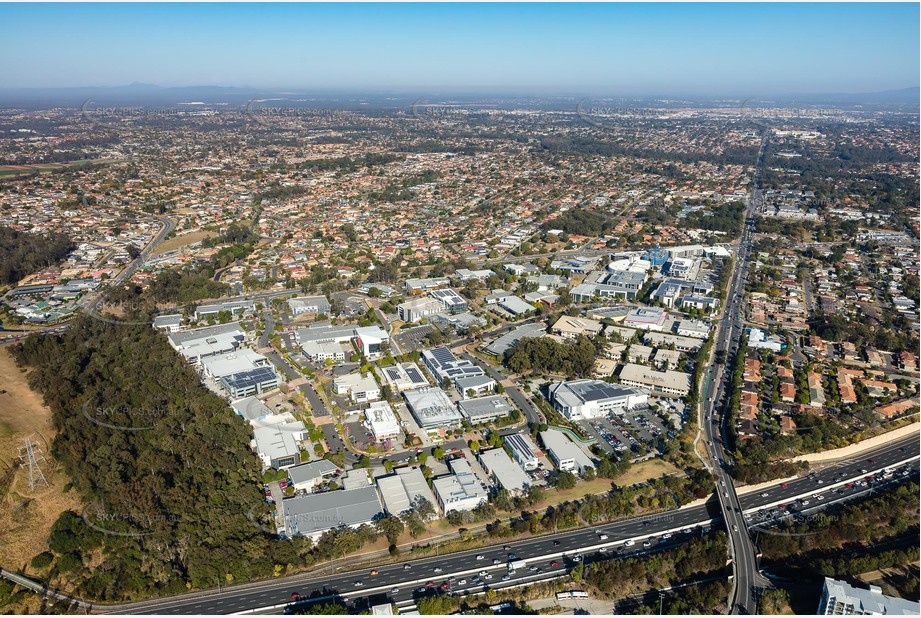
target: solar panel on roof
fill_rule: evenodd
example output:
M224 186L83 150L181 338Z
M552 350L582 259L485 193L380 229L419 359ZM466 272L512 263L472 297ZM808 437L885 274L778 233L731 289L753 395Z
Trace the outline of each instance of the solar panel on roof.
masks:
M437 347L429 351L433 359L440 365L455 362L457 359L449 349L445 347Z
M273 370L268 367L259 367L227 376L225 379L230 385L237 389L256 385L272 379L276 377Z
M418 370L414 367L406 368L406 372L408 376L413 383L422 383L426 382Z

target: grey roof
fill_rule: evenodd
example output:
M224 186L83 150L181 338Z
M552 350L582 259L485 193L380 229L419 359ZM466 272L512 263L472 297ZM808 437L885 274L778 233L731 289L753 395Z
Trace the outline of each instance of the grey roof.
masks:
M880 588L874 586L869 589L857 588L846 582L825 577L822 599L826 603L818 609L818 614L868 614L891 615L918 615L921 610L921 604L901 598L883 595ZM832 600L837 604L833 607L826 609L827 601Z
M528 337L543 337L546 333L546 326L542 323L524 324L503 335L484 348L489 353L500 357L520 339Z
M423 429L434 428L449 425L459 424L462 417L445 393L440 388L432 387L424 387L419 389L404 391L403 395L406 399L408 407L417 421Z
M240 332L241 341L243 337L243 331L239 321L225 324L195 329L168 335L168 339L176 347L184 345L190 342L232 333L236 330Z
M181 324L182 318L182 314L171 314L169 315L163 315L155 317L153 323L154 327L172 326Z
M274 412L264 404L261 400L254 396L250 396L235 401L230 404L234 411L248 421L254 421L265 417L274 415Z
M279 380L272 367L258 367L247 370L220 378L229 390L239 390L256 385L265 383L272 380Z
M487 397L475 398L459 401L458 405L462 412L469 418L474 419L479 417L494 416L506 416L514 409L502 395L493 395Z
M340 490L291 498L284 501L285 522L287 536L310 535L341 526L353 526L371 522L383 510L376 486L367 487L348 491Z
M510 458L503 448L480 451L479 457L484 467L494 476L501 487L510 491L517 491L527 488L530 484L529 478L518 464Z
M516 296L510 296L499 303L500 306L510 312L516 314L523 314L536 309L533 305Z
M397 515L411 509L415 502L422 497L434 506L438 504L420 469L416 467L404 467L396 469L394 474L377 477L378 486L388 512Z
M489 376L483 375L477 376L463 377L455 379L455 385L458 390L465 393L467 389L476 389L494 384L495 380Z
M288 468L288 476L296 484L307 482L320 478L326 475L335 473L338 468L334 463L324 459L320 459Z
M315 327L297 329L296 334L298 342L303 344L308 341L314 341L318 342L327 341L333 341L339 339L350 339L354 334L354 326L341 327L321 326L313 326Z

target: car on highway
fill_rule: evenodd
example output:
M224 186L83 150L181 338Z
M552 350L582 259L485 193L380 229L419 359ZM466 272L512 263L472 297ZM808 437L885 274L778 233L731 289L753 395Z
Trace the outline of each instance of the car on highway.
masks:
M484 578L482 579L489 580L493 579L493 575L488 573L482 577Z
M492 562L493 565L497 565L501 564L502 561L500 559L496 558L492 561Z
M375 576L379 574L379 571L376 569L374 569L370 571L370 575L373 576Z
M432 588L435 586L434 582L430 581L429 581L425 584L426 588Z
M479 554L476 556L476 560L481 560L485 559L485 555Z
M649 547L651 546L651 542L650 541L646 541L643 543L643 547Z
M401 590L397 587L394 587L390 589L390 594L396 594Z
M781 483L780 486L782 488L787 488L787 483Z
M503 575L501 579L502 581L506 581L510 580L510 575L506 574L507 575Z
M554 540L553 543L554 546L556 546L560 545L560 541Z
M733 524L732 527L733 532L738 532L738 526L735 524Z
M767 497L770 495L766 492L763 492L759 495L762 497Z
M360 587L364 586L363 581L359 580L358 580L354 582L354 586L356 587Z
M554 560L549 563L550 568L551 567L557 567L559 566L559 562L556 560Z
M440 567L437 566L433 568L433 572L438 573L444 572L442 571L444 570Z
M405 563L403 566L403 570L407 570L411 569L411 564L409 563Z
M294 600L298 600L300 597L299 593L297 592L292 592L290 596L290 598Z
M416 590L417 593L424 593L427 591L426 587L422 586L420 588L419 586Z
M488 573L486 570L482 570L477 574L481 577L483 577Z

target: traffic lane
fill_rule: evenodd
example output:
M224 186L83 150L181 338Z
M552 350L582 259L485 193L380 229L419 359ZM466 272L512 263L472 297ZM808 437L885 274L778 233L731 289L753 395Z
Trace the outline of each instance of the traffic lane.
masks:
M772 487L750 492L740 497L740 504L744 511L769 502L791 498L800 494L820 491L828 485L840 482L838 479L843 471L845 478L859 477L864 474L860 470L867 469L869 474L874 470L892 466L909 457L919 456L919 444L911 437L873 453L866 453L864 457L856 461L816 472L814 477L807 476L784 482L787 487L782 487L780 482ZM875 464L869 464L868 459L873 459ZM823 480L821 484L817 480Z
M392 566L383 565L378 568L380 575L374 577L377 582L383 574L387 579L384 585L410 585L421 580L423 584L437 576L446 577L463 571L496 570L507 568L508 551L515 553L518 559L533 559L538 555L582 552L584 547L605 543L598 539L594 529L582 529L519 541L508 541L509 551L500 545L470 550L451 555L450 572L436 574L433 567L446 565L444 556L419 559L411 562L412 566L407 571L401 562ZM234 608L244 609L267 606L289 602L291 591L306 596L314 592L355 590L354 581L359 580L365 581L365 587L371 587L367 580L369 571L363 570L340 575L329 575L319 579L294 582L277 583L278 590L224 592L220 599L226 607L219 607L215 604L219 599L213 596L190 603L179 601L134 613L214 613L219 609L224 612L236 611L227 604L232 600ZM690 524L711 517L703 504L683 512L675 511L672 518L668 512L640 519L599 526L615 541L641 535L658 534L683 522ZM493 565L492 559L499 559L501 564ZM481 554L485 556L481 561L475 557ZM650 520L650 524L644 524L644 520Z
M712 498L707 504L685 509L662 513L633 520L602 525L597 528L612 536L617 535L613 542L629 536L646 536L684 525L696 525L700 522L719 518L719 506ZM304 594L303 590L320 590L353 586L359 571L342 575L298 582L269 582L264 585L277 587L275 591L255 590L244 590L237 592L225 592L222 600L226 605L226 595L231 595L242 609L261 607L288 602L293 588ZM520 541L510 541L511 550L524 559L544 554L569 553L580 552L587 546L601 544L594 529L585 529ZM139 613L163 613L174 607L177 613L213 613L206 611L216 599L210 598L191 602L179 600L161 603L150 609L145 608ZM471 550L451 555L452 571L478 569L476 554L493 552L498 557L506 550L493 546L488 549L484 548ZM417 560L410 569L432 567L437 564L444 564L444 557ZM398 576L403 566L399 564L385 569L396 569ZM486 569L502 568L489 564ZM404 575L401 579L405 582L408 578ZM420 578L412 577L411 581Z

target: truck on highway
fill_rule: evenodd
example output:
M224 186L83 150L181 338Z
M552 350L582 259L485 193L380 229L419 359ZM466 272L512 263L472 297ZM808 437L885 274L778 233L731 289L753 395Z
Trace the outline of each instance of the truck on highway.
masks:
M508 574L514 574L518 568L522 568L522 569L526 567L526 560L510 560L508 563Z

